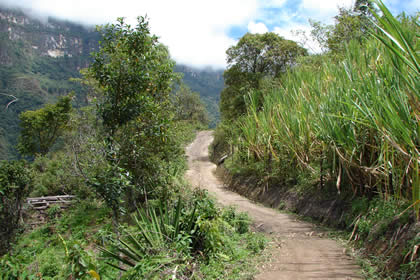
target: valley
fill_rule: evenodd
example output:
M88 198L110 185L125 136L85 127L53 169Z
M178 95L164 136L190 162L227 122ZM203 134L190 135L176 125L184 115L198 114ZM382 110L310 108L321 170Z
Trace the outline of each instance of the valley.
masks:
M204 17L215 5L205 1L196 6L181 0L167 12L154 6L173 2L151 2L117 6L130 15L135 7L152 11L153 20L146 14L131 18L119 17L114 21L95 27L49 16L47 10L35 11L7 3L0 5L0 279L10 280L113 279L129 280L276 279L323 279L416 280L420 278L420 195L419 94L420 90L419 13L414 4L398 3L412 13L395 14L400 6L379 0L356 0L325 13L331 16L330 22L308 17L324 7L310 7L307 1L241 1L241 8L232 6L217 10L224 22ZM74 10L64 11L65 2L59 2L67 18L84 14L88 2ZM294 31L283 29L282 20L305 30ZM33 0L29 7L55 8L41 1ZM113 15L114 3L103 2L101 8ZM286 11L295 11L290 17L284 17Z

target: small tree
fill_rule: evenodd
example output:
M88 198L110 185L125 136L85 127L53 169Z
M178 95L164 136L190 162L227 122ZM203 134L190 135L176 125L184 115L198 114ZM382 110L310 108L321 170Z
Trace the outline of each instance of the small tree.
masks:
M171 90L170 86L175 76L173 72L174 63L170 58L166 47L158 43L158 38L150 33L147 19L139 16L137 26L133 29L130 25L126 24L123 18L119 18L117 24L109 24L98 28L103 38L100 44L100 50L94 54L94 61L90 67L89 76L96 80L103 94L99 101L99 113L103 120L104 125L108 133L113 135L118 128L138 118L147 108L149 101L161 103L166 101Z
M207 111L204 104L200 98L199 93L192 91L186 84L181 84L180 88L176 92L173 97L173 104L175 112L175 120L184 120L197 122L204 126L208 126L209 122L208 112Z
M311 35L319 44L324 51L330 50L332 54L337 55L343 54L347 43L352 40L356 40L361 44L368 37L369 29L373 27L373 21L375 20L372 14L376 9L371 0L357 0L352 9L342 8L339 9L339 14L335 18L335 25L325 25L320 22L309 20L312 27Z
M28 187L31 181L30 173L25 166L25 161L13 161L9 162L5 161L0 161L0 237L0 256L7 252L10 244L16 233L19 228L19 222L21 215L22 204L29 191Z
M116 229L119 221L120 212L124 212L122 208L122 199L124 194L131 186L131 179L129 173L124 170L116 165L107 163L107 164L99 166L103 168L97 171L91 178L88 183L88 184L92 186L95 190L104 200L107 206L112 209L113 217L113 223L114 229Z
M274 33L256 34L247 33L241 38L237 44L227 50L227 57L228 68L224 74L226 88L221 92L221 111L223 119L232 119L244 113L246 109L244 97L250 90L258 88L260 80L264 77L278 77L289 68L296 64L296 59L300 56L307 54L307 50L299 46L296 42L285 39Z
M111 171L103 175L110 175L109 180L118 183L108 186L102 186L106 180L95 175L96 181L92 183L98 191L103 187L112 191L102 193L113 195L104 199L113 203L121 201L124 194L129 199L129 203L132 207L139 195L147 196L148 186L164 186L165 179L163 163L168 162L174 154L180 153L180 149L172 146L170 130L173 114L169 97L171 90L171 85L177 77L173 72L174 63L170 58L167 48L158 42L158 38L150 33L149 26L146 18L140 16L134 29L120 18L116 24L109 24L98 28L103 38L100 45L100 50L94 54L94 61L88 71L87 78L94 79L98 94L98 116L103 120L106 156ZM131 176L131 181L137 188L126 188L122 191L113 191L120 188L118 176L122 173L118 170L128 171Z
M17 148L22 155L34 156L34 155L39 154L43 155L47 154L56 141L68 127L72 106L71 104L72 96L61 97L56 104L47 104L45 107L35 111L25 111L19 115L20 121L20 125L22 129Z

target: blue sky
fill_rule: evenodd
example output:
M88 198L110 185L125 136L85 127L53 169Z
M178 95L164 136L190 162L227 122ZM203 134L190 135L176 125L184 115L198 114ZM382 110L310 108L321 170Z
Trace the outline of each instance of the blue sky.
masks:
M152 32L159 36L161 41L168 46L172 56L177 62L197 67L204 67L221 68L225 67L225 51L247 32L258 33L269 32L275 32L288 39L301 40L303 39L294 35L293 30L311 31L308 20L313 19L329 24L333 22L333 18L338 12L338 7L350 7L354 0L207 0L64 0L0 0L0 4L22 7L29 14L39 17L53 16L90 25L114 22L117 17L126 17L129 21L134 22L137 16L147 14L149 18ZM384 0L388 7L396 14L404 11L412 14L420 10L420 0ZM306 47L318 52L315 42L306 41Z
M334 23L334 16L337 15L339 7L351 8L355 0L326 0L322 1L316 0L281 0L279 1L259 1L260 5L256 18L251 21L246 25L232 26L229 31L229 36L236 39L241 37L245 32L259 33L263 33L268 31L277 33L282 36L296 41L305 42L305 46L313 52L319 52L320 50L318 46L315 42L311 42L309 34L310 30L309 19L320 21L326 24L330 24ZM395 14L399 14L403 11L412 14L420 10L420 0L384 0L389 9ZM305 39L302 35L297 36L293 33L297 30L305 31L307 35Z

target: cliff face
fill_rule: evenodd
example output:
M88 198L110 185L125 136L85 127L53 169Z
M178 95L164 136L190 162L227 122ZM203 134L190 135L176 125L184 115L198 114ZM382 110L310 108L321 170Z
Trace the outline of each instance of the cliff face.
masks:
M0 65L9 66L13 66L21 62L18 58L23 56L27 58L43 57L46 58L77 58L78 63L74 64L76 70L87 66L88 60L85 61L79 57L88 59L89 53L97 49L99 36L92 28L88 29L80 25L62 21L55 20L50 18L44 22L38 19L31 18L20 11L0 8L0 28L2 42L0 46Z
M15 148L19 131L18 116L22 111L38 109L46 103L55 101L58 96L67 94L74 91L76 95L76 105L83 105L86 101L86 91L78 84L68 79L80 77L79 70L88 66L91 60L90 53L98 49L99 34L95 32L93 28L89 29L79 25L49 18L45 20L36 19L26 15L22 11L0 8L0 159L10 159L15 158L17 154ZM17 98L16 102L5 108L12 98Z
M27 15L23 11L4 8L0 6L0 160L17 158L15 147L19 133L18 115L23 111L38 109L46 103L55 101L58 96L74 92L76 106L82 106L86 104L86 91L80 84L70 81L70 78L80 78L80 70L89 66L92 60L90 53L98 50L100 36L93 28L89 28L70 22L57 20L52 18L44 19L37 19ZM175 71L184 74L184 82L203 97L212 118L213 127L219 118L218 101L220 92L223 87L222 71L200 70L177 64ZM16 97L16 101L6 109L7 104Z

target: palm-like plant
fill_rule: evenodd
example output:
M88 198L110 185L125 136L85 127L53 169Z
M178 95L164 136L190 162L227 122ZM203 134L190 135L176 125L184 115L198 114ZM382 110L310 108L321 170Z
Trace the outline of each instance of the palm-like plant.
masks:
M118 261L122 265L116 265L112 263L107 263L120 270L125 271L132 269L136 271L143 267L144 263L148 263L148 275L150 276L164 268L182 260L182 252L177 247L179 242L185 245L181 239L185 238L186 234L180 234L181 228L185 232L191 233L194 229L196 219L196 206L190 213L182 212L183 205L180 198L172 212L165 203L160 203L156 206L151 205L144 209L140 209L133 216L136 228L135 232L127 230L124 230L122 237L118 239L110 249L100 248L107 256L114 260Z

